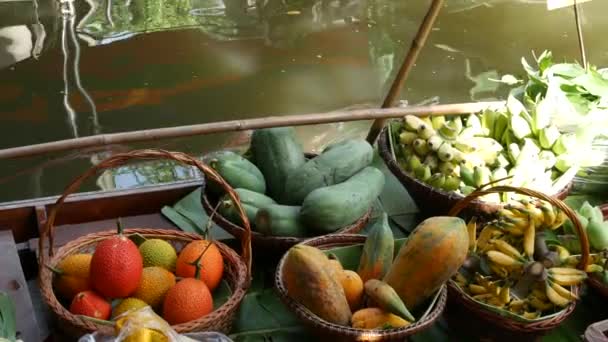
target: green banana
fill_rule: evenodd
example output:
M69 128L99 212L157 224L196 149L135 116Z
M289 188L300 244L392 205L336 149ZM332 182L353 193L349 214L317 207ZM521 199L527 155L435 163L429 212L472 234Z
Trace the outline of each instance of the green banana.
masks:
M473 152L477 150L477 148L474 144L473 145L471 140L465 139L458 139L452 143L453 147L465 153L469 153Z
M532 133L532 129L529 123L525 119L518 115L512 115L510 119L510 129L518 140L522 140L522 139L531 135Z
M480 118L476 114L472 114L468 116L466 120L466 127L470 127L481 130L482 126Z
M490 170L486 167L475 167L474 170L473 174L474 178L474 186L479 187L490 182L490 176L491 174Z
M404 131L400 133L399 137L400 143L406 145L410 145L412 144L414 140L418 138L418 134L414 132L406 131Z
M460 186L460 190L464 196L468 195L474 191L475 191L476 188L468 185L462 185Z
M406 170L412 172L414 172L422 163L419 157L415 155L411 155L407 162L407 166Z
M509 125L509 119L506 113L497 112L497 115L494 121L493 135L492 137L497 141L501 139L504 132L508 127Z
M557 161L557 159L555 155L552 151L546 150L544 150L539 153L538 157L542 164L544 165L545 169L550 169L554 167Z
M427 143L426 140L425 140L418 138L413 141L412 145L417 155L421 157L425 157L429 152L429 148Z
M445 116L441 115L435 115L431 116L432 125L433 129L438 130L440 129L445 122L446 121Z
M493 170L491 176L491 181L495 181L501 179L502 179L508 176L507 170L504 168L500 167Z
M443 161L439 163L439 165L438 170L443 174L447 176L447 175L458 174L460 171L460 167L457 165L451 162L443 162Z
M423 139L427 139L435 135L436 133L434 129L429 125L421 125L417 132L419 137Z
M436 173L431 176L432 177L428 180L428 184L434 188L441 189L444 185L446 178L444 174L440 173Z
M486 135L490 136L494 136L493 132L494 130L494 122L497 115L498 114L494 111L490 110L485 110L481 115L481 125L484 130L488 132L487 133Z
M459 135L460 131L457 131L455 127L449 123L452 123L448 121L449 122L445 122L439 129L438 132L444 140L454 140L458 138L458 133Z
M506 156L508 152L502 152L497 156L496 161L493 166L499 168L505 168L510 165L510 163Z
M414 170L416 178L422 182L426 182L431 176L432 175L430 167L427 165L422 164L419 166Z
M451 161L454 157L454 153L451 144L447 143L443 143L437 152L439 159L445 162Z
M469 186L476 186L474 178L474 171L465 165L461 164L460 167L460 177L464 183L465 184Z
M428 147L433 151L438 151L440 147L444 142L440 135L435 135L428 138L427 143Z
M418 117L413 115L406 115L404 118L404 126L406 130L414 132L418 132L421 127L428 125L425 121Z
M476 135L481 134L481 129L477 129L473 127L466 127L462 129L462 130L459 134L459 138L470 138L476 136Z
M543 149L551 149L560 136L561 135L559 131L555 126L551 125L551 126L541 129L539 133L539 140L540 144Z
M575 133L566 133L559 136L555 143L552 147L552 151L558 156L565 154L576 149L577 139Z
M428 154L424 160L423 163L424 165L428 165L430 167L431 171L435 171L438 167L439 163L438 157L432 154Z
M519 145L515 143L511 143L507 148L508 154L510 159L513 164L516 164L517 161L521 151Z
M449 191L455 191L459 189L461 181L460 178L454 175L451 175L446 177L443 187L444 190Z

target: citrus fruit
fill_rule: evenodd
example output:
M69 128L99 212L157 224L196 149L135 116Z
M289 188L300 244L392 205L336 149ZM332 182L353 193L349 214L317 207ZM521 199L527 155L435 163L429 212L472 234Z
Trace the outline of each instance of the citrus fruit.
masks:
M121 300L119 304L114 307L112 314L112 318L115 318L126 312L130 310L136 310L148 306L148 304L142 300L137 298L129 297Z
M172 273L161 267L155 266L151 267L145 267L143 270L141 281L139 286L132 295L133 297L138 298L149 304L154 309L159 308L168 290L175 285L175 277Z
M213 310L213 297L204 281L193 278L185 278L180 281L168 291L165 297L163 305L163 318L171 325L183 323L197 319L206 315Z
M213 291L219 284L223 275L224 266L223 262L223 258L219 249L214 243L206 240L196 240L191 242L183 248L178 257L176 265L176 275L180 277L187 278L195 277L195 268L194 263L200 256L199 265L201 266L200 279L205 282L210 291Z
M135 243L121 233L123 228L119 227L119 234L106 239L102 241L97 245L91 261L90 272L90 280L93 288L102 295L109 298L122 298L127 297L133 293L139 285L143 269L143 262L142 257Z
M76 315L83 315L99 319L106 320L110 318L111 308L111 304L106 300L94 292L92 291L83 291L74 296L70 306L70 312Z
M172 272L174 271L177 257L176 251L171 244L164 240L158 239L148 239L139 246L139 250L143 258L143 263L144 267L157 266L162 267Z
M92 289L89 279L90 264L92 256L91 254L74 254L67 257L60 262L53 271L55 273L54 282L56 292L63 298L71 301L77 293Z

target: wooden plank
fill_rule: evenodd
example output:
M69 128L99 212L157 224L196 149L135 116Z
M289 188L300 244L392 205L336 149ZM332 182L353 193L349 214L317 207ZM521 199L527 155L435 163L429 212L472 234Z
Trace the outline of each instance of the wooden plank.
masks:
M90 221L102 220L122 216L131 216L158 213L163 206L173 204L201 185L201 180L177 182L167 184L143 187L134 189L88 192L74 194L67 198L57 217L57 225L82 223ZM58 196L10 202L0 204L0 230L12 230L17 242L27 241L38 236L36 207L45 207L47 212L56 201Z
M16 246L11 231L0 231L0 271L0 290L8 293L15 303L17 324L17 331L20 333L19 338L25 341L41 341L40 331L36 319L33 305L25 278L22 269Z

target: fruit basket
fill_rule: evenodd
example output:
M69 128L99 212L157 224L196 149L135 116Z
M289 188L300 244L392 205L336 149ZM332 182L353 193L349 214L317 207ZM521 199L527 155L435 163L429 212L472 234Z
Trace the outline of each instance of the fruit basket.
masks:
M600 294L606 298L608 298L608 284L598 279L594 276L590 276L588 280L588 284L593 288ZM605 222L606 221L608 221L608 204L605 204L601 206L601 207ZM604 268L604 272L606 272L606 267L608 267L605 263Z
M332 144L318 154L303 153L291 127L255 130L252 136L248 157L229 151L217 151L202 157L240 193L252 226L252 246L270 254L279 256L290 247L311 237L330 234L356 233L363 229L370 218L373 201L379 194L384 183L384 175L371 164L373 157L373 147L363 139L349 139ZM202 194L202 204L206 211L218 225L238 238L245 231L238 220L232 216L230 201L225 199L224 195L210 184ZM367 186L360 186L362 181Z
M225 302L215 308L210 307L208 312L193 319L172 325L173 329L179 333L195 331L217 331L227 333L230 329L236 312L251 282L251 249L249 229L249 223L240 203L238 196L230 187L214 170L198 160L184 153L149 149L151 150L139 150L114 155L91 168L72 182L58 199L50 212L44 229L39 240L39 284L43 299L55 315L62 330L73 337L96 331L112 335L114 331L113 322L83 315L75 315L62 304L56 295L54 285L55 275L53 271L65 259L78 253L90 253L101 244L111 238L117 236L115 230L89 234L76 239L55 250L53 246L56 216L67 197L78 189L86 179L105 169L123 165L134 160L168 159L198 168L204 175L204 180L212 179L228 193L236 204L245 225L245 233L241 235L241 256L225 244L217 241L205 241L207 247L196 260L197 274L200 267L199 261L210 246L218 247L214 253L222 254L220 259L223 264L223 271L218 281L225 283L228 288ZM119 227L119 233L130 238L123 241L131 241L134 237L140 239L157 239L166 241L177 250L184 246L197 241L203 241L201 236L180 231L144 228L128 229L121 232ZM177 285L186 280L203 281L207 282L206 278L195 275L194 278L185 276L177 281ZM101 295L102 300L118 297ZM93 283L93 272L91 271L91 286L96 287ZM92 270L95 259L94 254L90 266ZM177 258L175 269L178 269L180 262ZM138 267L142 271L142 260Z
M378 140L378 149L381 157L391 172L404 186L421 211L427 216L444 215L460 201L466 196L456 192L443 190L429 185L421 181L405 171L395 158L391 152L388 135L388 125L382 130ZM463 213L468 216L479 215L489 215L500 209L501 205L497 203L489 202L478 200L474 200L465 208ZM565 199L572 187L572 182L571 181L554 195L559 199Z
M275 285L282 302L317 335L324 340L351 341L401 341L432 326L442 313L447 299L445 281L456 271L466 255L466 246L456 247L458 236L466 238L466 228L463 221L458 218L452 222L460 222L460 229L444 221L442 225L429 222L414 238L393 240L385 213L382 219L375 223L368 237L350 234L339 234L316 237L294 246L281 258L275 274ZM428 272L436 263L441 258L441 270ZM409 281L402 281L404 269L411 271ZM440 249L445 253L440 258L430 258L431 253L436 255ZM330 279L339 279L340 285L333 284Z
M590 252L587 236L575 212L560 200L529 189L506 186L498 186L475 191L457 203L447 215L456 216L477 197L491 193L514 192L540 200L536 202L527 201L525 206L517 206L511 203L504 206L498 219L481 223L483 227L478 235L476 221L469 222L470 251L463 268L448 282L448 318L456 322L466 317L469 321L473 317L484 322L480 335L489 338L534 340L561 324L574 311L581 285L587 277ZM566 249L559 246L549 250L545 242L551 239L548 234L562 227L568 218L572 223L581 254L571 259L561 257ZM510 216L501 223L500 219L513 212L528 212L525 231L512 235L514 227L502 224L510 221L517 226L517 218ZM548 204L556 215L550 215L546 208L533 207L541 203ZM540 223L549 221L552 227L548 228Z

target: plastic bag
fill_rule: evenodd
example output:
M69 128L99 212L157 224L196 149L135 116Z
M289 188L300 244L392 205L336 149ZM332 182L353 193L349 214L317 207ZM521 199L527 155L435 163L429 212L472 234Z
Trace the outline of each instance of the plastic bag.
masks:
M117 317L115 324L116 336L110 336L98 333L88 334L81 337L78 342L191 342L195 341L202 342L232 342L232 340L223 334L214 332L200 332L184 334L179 334L172 329L170 325L159 316L148 306L137 310L129 311Z

